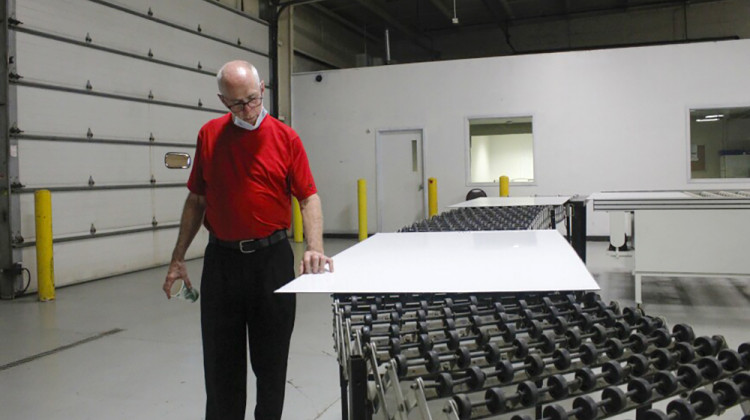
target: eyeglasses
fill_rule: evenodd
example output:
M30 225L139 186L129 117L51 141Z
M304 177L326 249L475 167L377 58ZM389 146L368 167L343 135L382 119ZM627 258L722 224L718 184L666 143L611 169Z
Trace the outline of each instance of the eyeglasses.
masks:
M246 101L238 101L229 105L224 104L231 110L235 112L239 112L243 111L246 105L248 105L252 108L258 107L262 102L263 96L258 96L260 97L255 97L250 99Z

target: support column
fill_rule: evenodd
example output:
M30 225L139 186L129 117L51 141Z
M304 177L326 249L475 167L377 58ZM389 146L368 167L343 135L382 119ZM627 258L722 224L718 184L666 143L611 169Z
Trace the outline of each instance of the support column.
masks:
M583 262L586 263L586 247L587 227L586 198L578 196L570 200L570 206L571 218L570 222L571 228L571 244Z
M0 299L10 299L14 298L21 275L21 271L13 264L21 261L21 251L13 248L14 232L20 232L20 207L18 199L12 195L12 186L18 182L17 141L11 138L11 128L16 115L16 102L15 88L9 84L9 73L15 70L15 34L9 31L8 18L14 16L15 6L15 0L0 0L0 46L5 65L0 66Z
M278 47L277 64L277 71L275 75L275 87L278 92L277 118L284 122L290 126L292 125L291 102L291 78L293 66L293 25L294 7L287 7L280 14L278 20L278 36L277 43Z

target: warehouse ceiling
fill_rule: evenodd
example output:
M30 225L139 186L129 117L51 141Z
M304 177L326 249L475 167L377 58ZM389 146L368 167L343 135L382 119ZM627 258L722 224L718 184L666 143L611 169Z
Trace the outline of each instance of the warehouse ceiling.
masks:
M377 34L378 29L407 30L417 34L427 36L436 32L459 32L471 27L493 25L501 26L534 20L554 20L625 12L640 9L671 7L700 3L707 3L719 0L527 0L324 0L317 4L359 27L369 27Z
M511 28L519 25L582 19L593 20L610 18L616 14L638 12L642 14L667 9L686 9L692 5L719 2L724 0L318 0L300 7L309 7L325 14L353 30L366 33L370 40L383 41L386 28L392 41L407 41L431 53L436 60L440 58L439 48L435 48L435 39L494 29L504 34L511 53L531 51L516 51L510 37Z

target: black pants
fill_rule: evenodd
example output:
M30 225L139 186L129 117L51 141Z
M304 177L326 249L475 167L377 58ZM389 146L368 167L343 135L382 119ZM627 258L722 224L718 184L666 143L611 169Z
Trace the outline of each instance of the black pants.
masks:
M256 378L257 398L255 412L255 420L279 420L283 407L289 346L294 323L296 300L293 294L274 294L273 291L294 279L293 256L288 240L283 241L249 254L212 244L206 247L201 287L201 316L205 381L207 397L206 420L241 420L245 419L247 371L247 341L249 348L251 365Z

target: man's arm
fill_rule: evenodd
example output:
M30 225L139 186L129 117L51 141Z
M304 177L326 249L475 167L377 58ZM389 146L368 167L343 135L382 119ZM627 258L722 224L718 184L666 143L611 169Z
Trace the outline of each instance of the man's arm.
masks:
M190 244L196 235L202 223L206 206L204 196L198 195L190 192L185 202L181 219L178 237L172 256L163 288L168 298L171 298L170 291L172 284L179 279L183 280L188 287L192 287L185 265L185 255Z
M316 193L299 202L302 214L304 234L307 244L307 249L304 254L300 266L299 274L312 273L323 273L325 269L327 263L330 271L333 272L333 260L324 254L322 233L323 231L323 218L320 198Z

